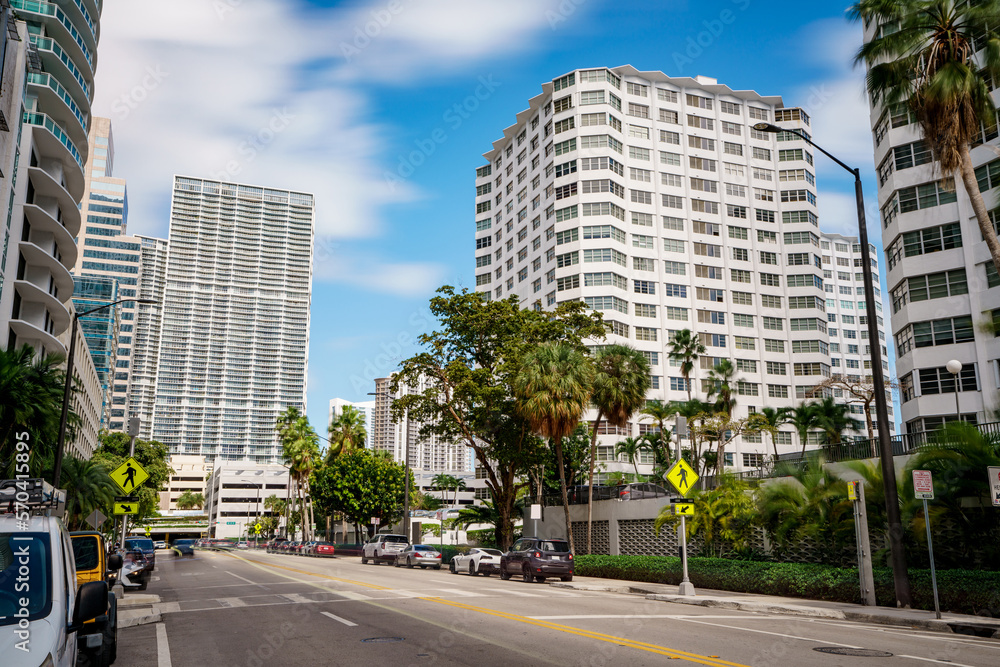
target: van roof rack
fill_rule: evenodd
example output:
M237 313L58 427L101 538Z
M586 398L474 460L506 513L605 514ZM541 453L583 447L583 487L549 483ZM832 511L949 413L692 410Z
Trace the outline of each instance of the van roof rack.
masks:
M65 513L66 499L66 494L65 490L55 488L42 478L0 480L0 514L9 513L19 513L26 510L33 515L41 515L62 517Z

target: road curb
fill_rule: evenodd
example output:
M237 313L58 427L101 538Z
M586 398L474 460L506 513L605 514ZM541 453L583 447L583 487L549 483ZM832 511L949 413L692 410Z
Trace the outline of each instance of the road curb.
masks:
M161 613L148 607L148 609L126 609L118 611L118 628L126 628L161 622Z

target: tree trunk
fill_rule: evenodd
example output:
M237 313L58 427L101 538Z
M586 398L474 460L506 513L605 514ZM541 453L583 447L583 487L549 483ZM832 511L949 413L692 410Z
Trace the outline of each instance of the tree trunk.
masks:
M571 527L567 488L563 459L562 438L555 438L555 445L557 460L557 465L559 469L561 492L564 510L564 514L567 534L567 538L571 552L575 554L574 542Z
M995 268L1000 269L1000 241L990 220L973 168L969 146L965 144L960 147L961 157L961 174L963 182L977 219L979 227L991 255Z
M592 520L593 498L593 486L594 470L596 454L596 444L599 426L602 418L602 410L598 409L597 417L594 422L594 429L591 440L589 466L588 489L588 508L586 554L590 554L592 545Z
M871 414L871 404L869 400L863 404L865 414L867 431L869 442L875 439L873 424Z

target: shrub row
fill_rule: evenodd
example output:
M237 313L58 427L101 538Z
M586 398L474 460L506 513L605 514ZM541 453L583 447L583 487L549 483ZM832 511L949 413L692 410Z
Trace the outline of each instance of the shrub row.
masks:
M857 569L811 564L746 561L712 558L689 558L689 575L693 584L698 588L854 603L861 603ZM937 573L941 609L951 612L1000 616L1000 572L957 570L945 570ZM575 569L576 575L652 583L678 584L682 577L681 561L678 557L580 555L576 557ZM910 570L909 575L914 608L934 609L930 570ZM875 568L874 573L877 604L884 606L894 606L895 597L892 573L889 568Z

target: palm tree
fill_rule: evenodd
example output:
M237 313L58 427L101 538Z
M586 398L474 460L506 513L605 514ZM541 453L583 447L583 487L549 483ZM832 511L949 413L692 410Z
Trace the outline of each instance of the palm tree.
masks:
M18 442L24 441L15 434L27 433L31 445L28 450L30 475L39 476L43 466L53 453L58 436L65 376L60 368L63 363L62 355L52 354L36 358L33 347L24 346L11 350L0 349L0 475L15 478L15 455ZM71 424L80 421L72 411L68 417Z
M914 113L923 133L924 140L940 163L942 176L950 176L959 172L995 266L1000 268L1000 243L989 217L971 159L971 145L978 140L982 127L996 125L996 108L991 97L992 82L1000 80L1000 2L993 0L966 2L954 0L859 0L848 10L853 20L875 21L880 28L876 37L861 47L854 62L868 64L867 88L873 102L891 110L901 106Z
M861 422L851 416L850 405L843 403L837 403L833 397L825 397L812 405L815 412L816 426L824 432L826 444L831 445L841 444L843 432L849 430L860 431L862 427Z
M664 469L669 466L670 459L669 440L667 433L666 422L678 412L676 403L664 403L657 399L646 401L645 405L639 412L644 417L648 417L656 422L657 430L655 434L646 434L646 440L653 452L658 465Z
M731 415L736 402L734 395L734 386L737 380L738 372L733 362L729 359L723 359L708 373L708 380L711 384L709 396L717 396L717 407L727 415Z
M311 503L309 499L309 476L315 468L319 457L319 440L306 417L302 416L287 428L285 441L283 443L283 455L285 463L289 465L290 475L295 483L296 498L300 500L300 510L303 527L303 540L309 540L313 537L311 529L313 520Z
M776 435L780 426L788 421L789 408L784 407L780 408L764 407L759 413L766 419L767 425L763 430L769 434L772 440L772 445L774 449L774 458L775 464L778 460L778 453L776 441Z
M360 411L353 406L348 405L343 407L341 412L329 426L328 431L330 444L325 458L328 463L342 454L364 445L367 434L364 424L364 417Z
M681 362L680 371L685 381L689 402L692 397L692 390L690 377L695 363L700 355L705 354L706 349L696 334L689 329L684 329L676 332L669 342L668 357Z
M792 424L799 436L802 447L802 456L805 456L806 449L809 430L817 427L817 417L814 404L804 402L799 405L789 410L788 413L787 423Z
M747 484L730 476L724 476L719 486L709 491L693 491L688 501L694 504L694 515L686 520L687 537L700 534L704 542L704 548L713 556L720 556L727 545L737 549L747 549L752 534L756 517L756 510ZM658 534L663 525L678 523L680 518L675 513L672 505L666 504L660 511L654 523L654 528Z
M467 485L464 479L460 478L444 473L438 473L432 480L432 485L437 489L446 491L454 489L455 493L453 505L457 505L457 496L459 492L467 489Z
M646 393L650 386L650 366L644 354L628 345L614 344L601 348L593 357L594 374L591 401L597 409L591 438L588 477L588 489L592 490L597 437L602 417L609 423L618 428L626 428L633 413L644 404ZM587 554L591 553L593 495L592 491L588 493Z
M556 453L565 518L567 537L571 551L574 547L563 458L562 439L573 432L588 404L591 392L594 372L589 359L572 346L557 342L546 342L528 352L518 373L514 378L513 387L519 412L531 425L534 431L549 439Z
M619 441L615 446L615 457L624 455L627 459L634 467L636 475L636 481L639 481L639 475L637 466L637 462L644 448L645 443L641 440L630 436Z
M86 518L96 509L106 509L113 504L116 493L116 487L109 475L109 471L105 466L90 460L81 460L68 455L64 460L61 482L66 491L66 522L71 530L81 529Z
M194 493L190 491L185 491L178 499L176 503L178 508L182 510L187 510L197 507L199 508L204 506L204 499L202 493Z

